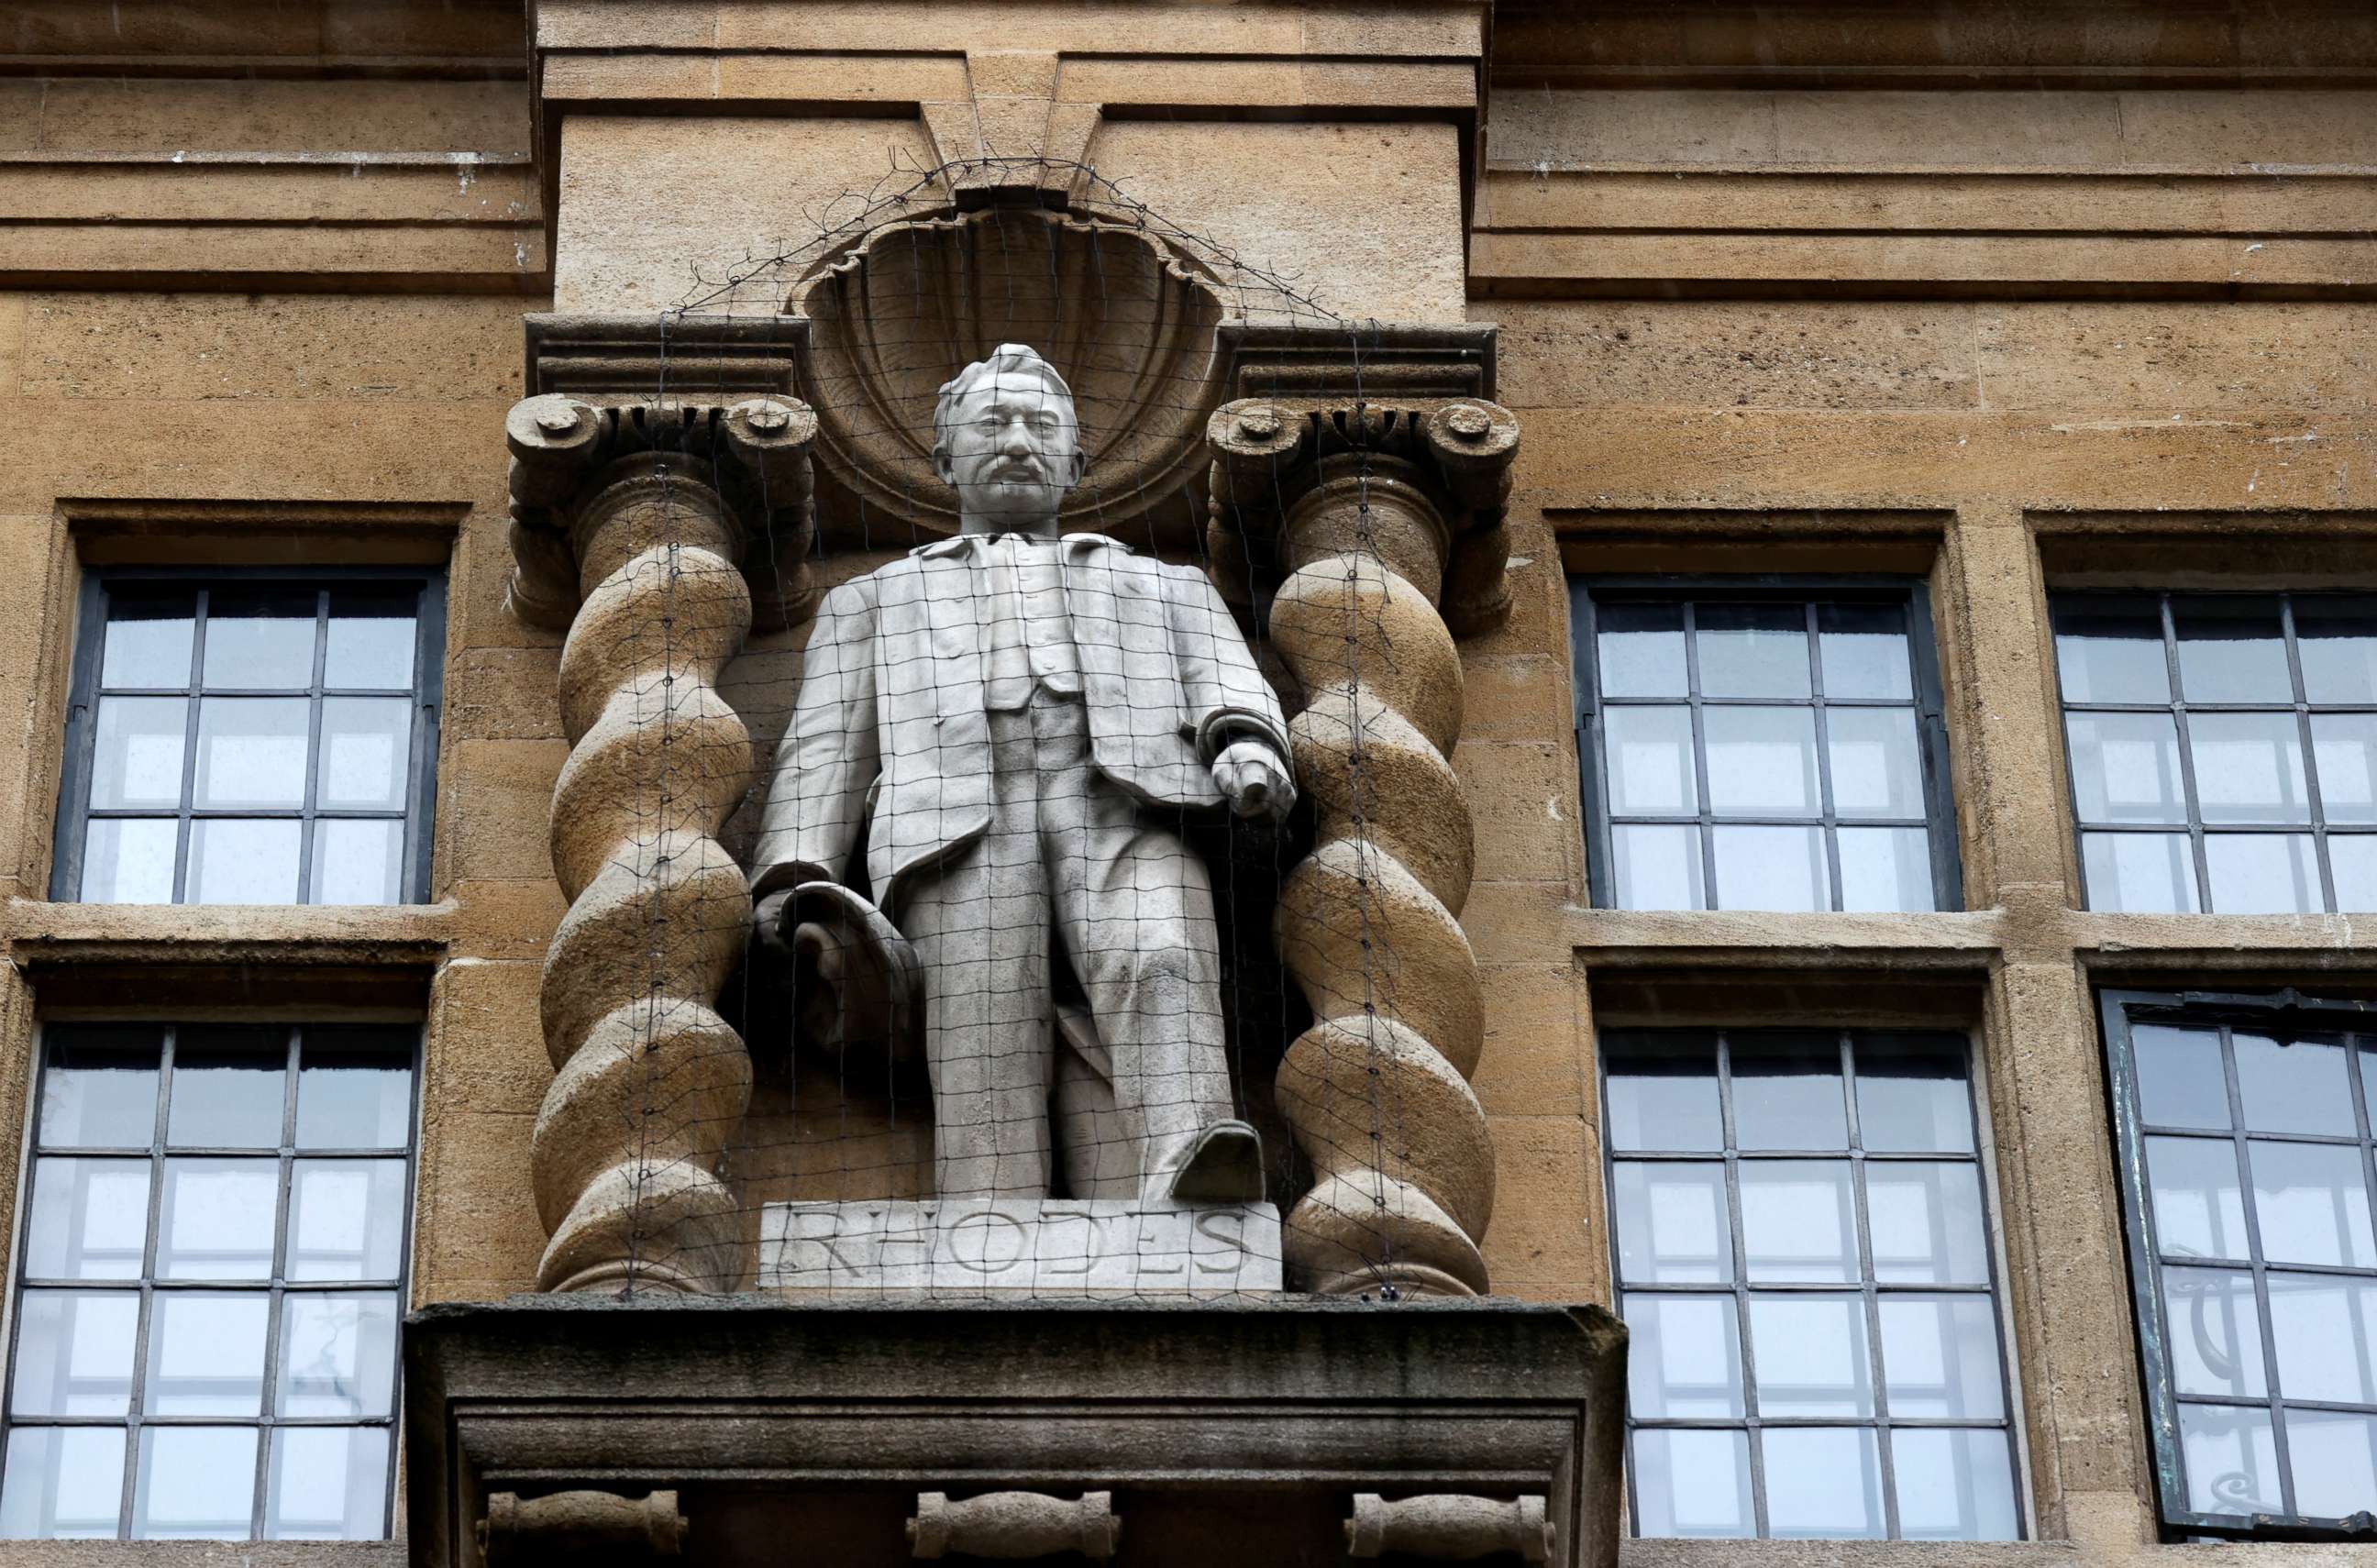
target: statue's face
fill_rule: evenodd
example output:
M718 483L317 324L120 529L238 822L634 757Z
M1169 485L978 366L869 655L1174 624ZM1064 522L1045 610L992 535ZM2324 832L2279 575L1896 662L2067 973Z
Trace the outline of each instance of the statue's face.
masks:
M958 488L962 516L997 526L1052 532L1062 497L1081 477L1084 463L1072 401L1029 367L986 372L956 401L936 456L942 478Z

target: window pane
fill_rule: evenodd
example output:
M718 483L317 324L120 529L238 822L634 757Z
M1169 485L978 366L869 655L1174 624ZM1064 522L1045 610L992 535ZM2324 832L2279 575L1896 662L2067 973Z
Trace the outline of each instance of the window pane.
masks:
M401 1148L409 1143L411 1127L411 1088L414 1035L411 1029L378 1026L309 1026L302 1035L295 1141L300 1148Z
M2273 1271L2267 1276L2272 1330L2275 1346L2279 1392L2288 1400L2377 1405L2377 1280L2347 1276L2288 1274Z
M1846 1150L1847 1139L1839 1039L1830 1034L1738 1034L1730 1043L1737 1147L1746 1150Z
M395 819L319 819L316 824L310 902L318 904L372 905L403 902L401 862L404 823Z
M2161 1275L2166 1335L2171 1354L2174 1388L2179 1394L2259 1397L2267 1393L2263 1340L2252 1275L2242 1271L2166 1267Z
M1910 1035L1857 1035L1854 1048L1860 1145L1869 1151L1963 1153L1973 1150L1972 1115L1963 1042Z
M2274 596L2216 595L2174 597L2172 604L2182 690L2190 703L2260 702L2292 703L2293 688L2285 651L2279 600Z
M18 1428L8 1434L5 1468L0 1470L0 1536L8 1538L114 1538L119 1524L125 1433L119 1428Z
M26 1289L18 1299L18 1331L10 1412L15 1417L70 1416L121 1417L129 1411L139 1307L138 1294L128 1290L96 1292Z
M1708 698L1803 698L1811 694L1805 609L1801 604L1702 604L1695 605L1701 691Z
M156 1275L162 1279L264 1279L271 1275L279 1177L278 1160L182 1157L165 1161Z
M1716 905L1723 909L1798 912L1826 910L1831 904L1821 827L1718 825L1711 830L1716 866Z
M1595 604L1597 672L1602 694L1614 697L1684 697L1688 691L1683 628L1683 606L1678 604Z
M2205 823L2309 823L2310 816L2299 724L2293 712L2280 713L2192 713L2189 733L2202 814Z
M188 688L191 678L195 597L190 591L153 591L126 587L109 589L101 676L103 688Z
M181 1147L279 1148L282 1139L288 1033L282 1026L185 1025L178 1032L169 1107L168 1145Z
M1968 1163L1869 1162L1864 1167L1874 1278L1881 1283L1981 1285L1989 1282L1989 1266L1977 1167Z
M2361 912L2377 910L2377 834L2331 834L2327 840L2337 909L2341 912Z
M1723 1418L1742 1417L1741 1360L1735 1302L1730 1295L1648 1295L1630 1293L1624 1298L1623 1313L1630 1334L1628 1361L1630 1413L1636 1418Z
M2324 820L2331 824L2366 824L2377 822L2377 713L2314 713L2310 717L2314 760Z
M1738 1174L1746 1266L1750 1281L1779 1283L1855 1283L1859 1279L1858 1256L1846 1161L1742 1161Z
M2060 689L2065 701L2091 703L2162 703L2170 698L2159 607L2153 596L2085 596L2060 598L2053 608Z
M1641 1536L1669 1538L1747 1538L1756 1533L1746 1433L1738 1430L1648 1430L1634 1433L1632 1473L1635 1490L1637 1531Z
M257 1430L254 1428L148 1427L141 1430L132 1534L134 1538L202 1538L242 1539L250 1538Z
M169 819L91 819L88 822L78 897L82 903L173 904L178 823Z
M1822 604L1817 609L1820 652L1824 690L1828 700L1876 699L1906 700L1913 696L1905 610L1901 605Z
M2160 1252L2171 1257L2245 1259L2248 1255L2241 1197L2233 1146L2226 1141L2189 1138L2150 1137L2144 1140L2154 1221Z
M1921 1296L1884 1292L1878 1299L1885 1385L1890 1411L1894 1418L1932 1418L1997 1419L2004 1415L1997 1328L1992 1300L1980 1295Z
M2074 794L2080 820L2088 823L2185 823L2187 820L2174 719L2168 713L2072 713L2066 714Z
M204 663L206 686L215 689L308 688L313 681L317 593L314 590L218 590L210 593Z
M410 588L394 592L371 589L332 589L323 684L329 688L410 688L413 683L418 591Z
M323 754L318 806L327 809L402 809L405 804L410 758L411 700L390 698L329 698L322 703L321 731Z
M1901 1538L2010 1540L2019 1537L2008 1440L2002 1430L1899 1430L1893 1431L1893 1471Z
M1614 814L1690 814L1699 809L1692 759L1690 709L1678 706L1623 706L1605 709L1603 718L1612 809Z
M1871 1429L1767 1429L1762 1433L1770 1533L1775 1538L1878 1538L1883 1534L1884 1520L1875 1435Z
M159 697L102 697L98 703L90 803L92 808L178 808L183 797L187 703L185 699Z
M2088 907L2094 910L2144 914L2197 912L2196 880L2189 838L2181 833L2082 833L2081 840Z
M1842 818L1881 817L1919 819L1925 815L1922 772L1912 709L1898 708L1844 708L1826 711L1826 726L1835 813Z
M2255 1141L2249 1143L2255 1207L2264 1255L2268 1263L2363 1267L2377 1265L2377 1242L2372 1242L2370 1212L2360 1151L2356 1147Z
M1752 1293L1748 1301L1761 1417L1860 1418L1873 1415L1873 1394L1863 1297L1859 1295L1776 1294Z
M1813 817L1821 815L1812 709L1708 706L1702 714L1712 811L1718 814Z
M143 1406L149 1415L255 1417L262 1412L265 1354L269 1299L264 1292L224 1294L173 1291L155 1295Z
M51 1023L44 1026L45 1054L40 1116L40 1141L51 1147L147 1147L154 1139L161 1035L156 1026Z
M1732 1279L1731 1231L1727 1215L1724 1166L1716 1164L1618 1162L1613 1170L1621 1278L1634 1284L1691 1284L1728 1282Z
M149 1167L147 1159L99 1159L77 1157L44 1157L35 1161L32 1203L26 1237L26 1274L32 1279L136 1279L140 1277L147 1233Z
M202 809L267 809L301 807L305 802L311 704L303 698L207 698L200 704L195 802Z
M1721 1150L1723 1136L1713 1039L1679 1040L1636 1045L1619 1036L1604 1038L1603 1049L1609 1112L1608 1136L1612 1149L1669 1151Z
M2287 1414L2287 1430L2298 1514L2313 1518L2339 1518L2377 1509L2377 1418L2349 1413L2291 1409Z
M2232 1033L2245 1126L2252 1131L2354 1136L2358 1128L2351 1099L2343 1040L2337 1037L2311 1037L2284 1041L2240 1030Z
M386 1428L281 1428L274 1430L265 1535L269 1539L384 1539L389 1436Z
M393 1280L399 1273L402 1235L404 1163L400 1160L297 1160L293 1167L288 1276L295 1280Z
M2188 1508L2198 1514L2226 1515L2283 1513L2270 1411L2266 1408L2181 1404L2179 1407L2180 1438L2188 1487Z
M2132 1039L2144 1122L2156 1125L2228 1129L2232 1125L2218 1033L2212 1029L2141 1023L2132 1025Z
M390 1415L399 1312L394 1294L342 1295L306 1293L285 1296L281 1346L281 1364L277 1388L277 1414L289 1417L376 1417Z
M1627 909L1705 909L1698 828L1684 826L1620 825L1613 828L1614 866L1618 907Z
M293 819L212 819L192 823L187 901L192 904L274 904L296 903L301 824Z
M2377 600L2367 596L2314 594L2295 597L2293 612L2306 698L2311 703L2364 704L2377 701Z
M1937 906L1928 831L1918 828L1841 828L1836 834L1842 878L1842 908L1851 912L1931 911Z

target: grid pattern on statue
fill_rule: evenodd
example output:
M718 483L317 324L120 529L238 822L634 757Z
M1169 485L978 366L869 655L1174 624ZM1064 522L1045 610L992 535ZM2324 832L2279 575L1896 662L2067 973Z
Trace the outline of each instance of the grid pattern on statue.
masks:
M387 904L424 898L443 648L442 581L418 572L207 575L103 569L87 580L70 710L54 898L100 903Z
M625 1025L640 1084L613 1132L639 1192L715 1175L761 1232L761 1286L1140 1293L1279 1287L1279 1209L1332 1163L1388 1173L1337 1198L1349 1228L1389 1226L1437 1179L1411 1131L1399 1054L1425 1048L1380 1021L1423 1009L1367 880L1326 921L1358 965L1298 988L1274 944L1281 890L1315 842L1311 818L1231 805L1233 784L1276 761L1280 786L1335 745L1355 823L1378 811L1367 725L1288 738L1287 719L1308 696L1264 633L1277 542L1229 536L1196 491L1165 482L1165 461L1203 473L1215 336L1176 268L1195 269L1233 317L1340 329L1357 361L1361 337L1301 290L1169 225L1084 169L994 158L1002 174L1069 177L1080 232L1010 209L968 222L947 208L941 182L982 170L931 171L833 207L815 235L695 288L669 320L775 321L806 305L813 351L799 392L821 420L820 449L874 444L873 480L819 456L816 556L744 566L787 598L828 589L790 631L741 643L714 678L752 735L753 782L716 838L750 872L763 926L778 919L767 895L834 881L873 905L914 952L923 1023L909 1040L854 1032L844 1002L875 956L814 902L759 936L716 1000L752 1057L747 1112L693 1001L660 995L662 963L623 920L620 964L652 969L656 1000ZM946 382L1004 342L1040 349L1065 372L1085 468L1056 522L955 538L910 521L954 504L932 469ZM675 540L645 557L663 612L607 654L617 666L677 671L728 632L705 557ZM651 745L649 763L622 771L615 865L652 868L699 753ZM1201 1128L1248 1122L1264 1150L1253 1179L1181 1201L1171 1187ZM1291 1129L1272 1091L1285 1055L1321 1018L1356 1021L1314 1046L1313 1114ZM704 361L667 362L652 397L727 403ZM637 1258L658 1267L707 1268L680 1231L636 1230ZM1374 710L1356 609L1330 681ZM637 730L699 738L675 698L651 702ZM1153 233L1182 261L1148 270L1116 236ZM749 916L722 888L692 920L723 929ZM1359 538L1346 546L1345 582L1375 578L1376 554ZM835 293L866 298L862 343L854 313L834 316ZM688 451L687 480L715 479L714 458ZM1348 864L1380 855L1367 829L1356 832ZM629 747L607 730L579 745Z
M1584 797L1594 834L1593 892L1596 905L1619 908L1893 911L1953 909L1962 904L1939 676L1931 646L1928 596L1918 582L1881 581L1571 578Z
M398 1326L404 1310L418 1026L410 1024L47 1023L21 1234L0 1477L0 1538L380 1539L391 1529Z
M2008 1372L1965 1037L1949 1033L1745 1029L1606 1031L1602 1037L1613 1238L1622 1317L1630 1323L1630 1502L1636 1534L1647 1536L2004 1540L2024 1533Z
M2353 592L2237 593L2069 591L2053 595L2058 669L2087 907L2137 913L2288 914L2377 909L2377 596Z
M2368 1002L2108 992L2102 999L2154 1445L2165 1522L2190 1531L2248 1531L2271 1522L2348 1527L2349 1517L2377 1510L2377 1237L2371 1230L2372 1093L2377 1093L2377 1038Z

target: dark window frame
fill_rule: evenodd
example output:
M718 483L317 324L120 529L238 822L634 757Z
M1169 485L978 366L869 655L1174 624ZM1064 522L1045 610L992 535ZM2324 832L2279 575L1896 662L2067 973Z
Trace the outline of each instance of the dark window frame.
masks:
M2377 826L2334 828L2326 819L2310 718L2315 713L2377 713L2377 703L2312 703L2307 695L2295 622L2298 600L2367 595L2365 589L2176 589L2158 586L2059 588L2050 584L2048 592L2049 650L2064 789L2082 910L2094 908L2083 837L2089 834L2184 835L2197 908L2175 913L2235 917L2211 908L2212 883L2205 843L2207 836L2311 837L2323 909L2298 913L2338 913L2334 867L2328 845L2330 836L2377 836ZM2307 817L2300 824L2204 821L2188 715L2194 713L2293 713L2301 751ZM2072 713L2160 714L2172 718L2185 816L2182 822L2088 823L2082 819L2069 724ZM2291 702L2190 701L2183 693L2174 599L2277 599L2280 607L2282 637L2293 694ZM2075 701L2064 697L2055 611L2060 604L2086 600L2153 598L2158 605L2169 696L2166 702Z
M1744 1414L1736 1418L1637 1418L1630 1406L1625 1415L1625 1501L1629 1535L1640 1539L1639 1468L1632 1461L1632 1438L1641 1430L1708 1430L1747 1432L1753 1517L1752 1539L1786 1538L1769 1536L1765 1462L1757 1433L1763 1428L2002 1430L2006 1437L2017 1540L2037 1538L2013 1357L2017 1339L2001 1253L2002 1239L1981 1077L1981 1053L1968 1032L1953 1029L1822 1024L1807 1026L1620 1026L1600 1030L1601 1039L1615 1041L1710 1040L1725 1144L1721 1151L1619 1151L1607 1131L1613 1125L1606 1050L1597 1085L1603 1191L1607 1197L1605 1234L1612 1296L1621 1306L1630 1290L1621 1259L1616 1176L1619 1161L1724 1164L1732 1279L1705 1284L1647 1282L1631 1287L1633 1293L1724 1297L1735 1304ZM1883 1284L1869 1276L1849 1284L1750 1282L1745 1263L1739 1169L1741 1162L1836 1159L1849 1164L1859 1257L1871 1263L1871 1232L1860 1167L1867 1163L1971 1162L1979 1186L1988 1277L1986 1285ZM1892 1418L1888 1413L1878 1303L1883 1295L1971 1295L1989 1302L1998 1340L2001 1408L1996 1421L1960 1418ZM1868 1375L1874 1392L1875 1414L1865 1418L1799 1417L1762 1418L1757 1413L1755 1343L1748 1304L1753 1291L1816 1296L1858 1294L1864 1301ZM1730 1061L1734 1039L1835 1035L1841 1047L1847 1151L1741 1150L1737 1147L1735 1099ZM1863 1150L1857 1099L1854 1039L1858 1035L1929 1038L1953 1045L1964 1058L1965 1099L1972 1120L1971 1154ZM1892 1445L1877 1436L1877 1466L1885 1539L1902 1541Z
M122 583L184 584L202 596L215 590L257 587L281 590L416 586L412 753L407 771L400 904L429 903L445 654L447 574L442 567L269 568L107 568L86 569L78 605L49 895L52 902L79 902L90 808L101 668L111 586ZM306 797L296 810L197 809L189 799L188 770L194 766L204 644L202 628L194 629L192 685L176 690L153 688L155 694L187 698L184 800L176 808L175 889L178 895L187 876L192 822L201 819L294 819L304 824L296 900L290 907L331 907L310 904L313 825L319 819L347 816L386 820L391 813L323 811L315 805L321 759L318 744L309 744ZM323 628L317 620L314 676L307 689L243 688L242 697L305 696L312 702L311 724L318 731L322 700L347 694L349 688L326 688L322 678ZM162 817L163 811L102 811L100 816ZM352 688L359 696L388 697L395 689Z
M2368 1531L2351 1519L2284 1514L2211 1514L2190 1510L2185 1457L2178 1429L2179 1402L2162 1299L2163 1261L2144 1180L2146 1136L2183 1136L2243 1144L2248 1138L2229 1030L2241 1026L2261 1034L2336 1034L2365 1038L2377 1048L2377 1001L2311 998L2291 989L2270 993L2107 989L2099 993L2129 1274L2161 1524L2168 1538L2366 1540ZM2226 1134L2201 1128L2167 1128L2145 1122L2131 1026L2139 1022L2219 1028L2232 1126ZM2236 1260L2211 1260L2202 1265L2247 1274L2252 1282L2263 1347L2269 1357L2264 1397L2185 1394L2189 1402L2269 1411L2283 1499L2291 1501L2294 1486L2285 1418L2287 1407L2326 1408L2332 1402L2286 1399L2279 1387L2266 1279L2271 1271L2377 1279L2377 1270L2282 1263L2272 1266L2263 1257L2249 1166L2240 1153L2240 1194L2251 1254L2240 1270ZM2353 1096L2364 1181L2377 1191L2377 1131L2372 1129L2359 1044L2348 1039L2344 1057ZM2255 1131L2252 1140L2336 1144L2337 1139Z
M1724 706L1762 706L1813 709L1820 766L1825 768L1826 707L1912 708L1917 725L1935 912L1955 912L1964 909L1960 844L1949 757L1943 688L1927 581L1906 574L1794 575L1569 574L1574 731L1589 843L1589 899L1594 908L1617 908L1612 815L1602 783L1603 704L1598 684L1597 607L1600 603L1766 603L1799 601L1808 605L1812 636L1814 606L1821 603L1896 604L1906 614L1912 703L1869 699L1825 700L1820 661L1812 660L1809 699L1705 699L1694 688L1681 700L1694 713L1695 767L1706 771L1697 713L1706 700ZM1786 824L1822 828L1830 900L1840 903L1842 878L1836 831L1845 824L1833 808L1827 788L1821 816L1789 819ZM1697 795L1701 873L1710 910L1717 909L1711 805L1704 777ZM1847 827L1912 825L1897 819L1849 819ZM1673 699L1619 699L1617 705L1674 705ZM1688 610L1686 646L1697 672ZM1728 823L1765 820L1728 816Z
M393 1539L402 1408L402 1354L391 1371L389 1411L385 1417L292 1417L276 1413L283 1302L291 1296L394 1291L400 1325L411 1301L426 1032L418 1020L380 1025L412 1032L398 1270L393 1281L293 1280L287 1277L294 1164L299 1158L388 1161L399 1154L391 1148L302 1147L295 1143L303 1041L310 1026L336 1027L351 1020L264 1021L261 1025L287 1031L281 1142L269 1155L278 1161L273 1263L268 1279L158 1279L156 1266L175 1048L185 1020L148 1023L162 1035L151 1139L146 1145L52 1147L42 1138L43 1082L49 1067L46 1039L37 1044L10 1286L5 1376L0 1382L0 1456L18 1427L123 1430L125 1446L115 1540L131 1540L142 1430L146 1426L252 1427L258 1431L247 1540L258 1542L269 1505L272 1433L280 1427L379 1428L389 1435L379 1539ZM131 1365L132 1395L125 1415L18 1417L13 1412L27 1288L137 1294L139 1303ZM36 1162L44 1155L77 1158L144 1158L149 1164L149 1214L139 1275L129 1280L54 1280L28 1274L28 1247L33 1214L31 1189ZM260 1295L269 1300L258 1415L149 1416L143 1411L156 1295L173 1292ZM262 1147L174 1146L170 1157L268 1157ZM75 1018L60 1023L109 1023L114 1020Z

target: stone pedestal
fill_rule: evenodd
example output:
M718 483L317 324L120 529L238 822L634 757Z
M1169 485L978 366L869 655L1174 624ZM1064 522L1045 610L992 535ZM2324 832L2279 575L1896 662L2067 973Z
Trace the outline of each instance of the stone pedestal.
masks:
M1471 1518L1535 1520L1547 1562L1573 1568L1616 1568L1626 1331L1604 1311L1484 1299L1374 1302L1349 1298L938 1302L873 1294L794 1304L778 1298L553 1295L429 1308L407 1321L405 1391L410 1560L421 1568L476 1568L475 1530L500 1493L528 1499L593 1489L631 1502L673 1493L687 1560L723 1568L800 1560L875 1568L913 1562L909 1523L999 1493L1001 1514L1042 1514L1105 1492L1117 1564L1340 1562L1351 1539L1434 1540ZM1380 1499L1428 1499L1413 1519L1380 1518Z
M1275 1204L1194 1206L1117 1200L949 1200L917 1202L792 1203L768 1204L762 1222L758 1284L761 1289L882 1289L926 1291L937 1295L994 1292L1212 1295L1237 1291L1274 1291L1283 1287L1280 1217Z

